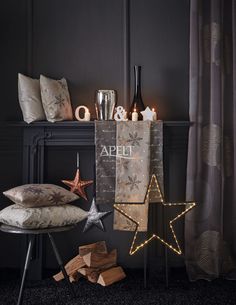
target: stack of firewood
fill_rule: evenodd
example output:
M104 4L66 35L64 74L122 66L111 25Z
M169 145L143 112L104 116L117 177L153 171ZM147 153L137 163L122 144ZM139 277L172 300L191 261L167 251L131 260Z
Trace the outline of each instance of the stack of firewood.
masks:
M76 256L65 265L65 269L69 277L71 282L75 282L79 280L80 277L85 277L89 281L93 283L97 283L103 286L107 286L121 280L126 276L123 270L120 266L117 266L117 250L115 249L109 253L108 253L105 241L102 241L91 244L82 246L79 247L79 254ZM60 272L52 277L57 281L64 279L62 272Z

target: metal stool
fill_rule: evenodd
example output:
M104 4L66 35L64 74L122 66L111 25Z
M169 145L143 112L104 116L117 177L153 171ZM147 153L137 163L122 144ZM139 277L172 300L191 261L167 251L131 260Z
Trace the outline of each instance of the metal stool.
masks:
M26 229L22 229L15 227L2 224L0 226L0 230L7 233L22 234L28 235L29 237L29 241L28 248L25 261L24 269L21 282L20 290L18 298L17 305L21 305L23 301L23 295L25 283L25 280L27 272L28 267L29 267L31 255L34 243L35 235L42 234L47 234L49 238L56 258L62 272L67 282L68 286L72 293L73 297L76 297L76 294L74 290L72 285L69 280L69 277L66 272L61 258L54 240L52 233L67 231L72 229L76 226L70 226L53 228L39 229L34 229L30 230Z

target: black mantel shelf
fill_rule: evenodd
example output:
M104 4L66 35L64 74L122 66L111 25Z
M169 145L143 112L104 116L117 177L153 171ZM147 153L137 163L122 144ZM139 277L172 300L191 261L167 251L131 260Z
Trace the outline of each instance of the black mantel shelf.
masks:
M5 129L16 129L23 132L23 139L24 147L27 146L31 147L31 151L37 152L39 147L42 149L42 146L46 147L47 146L94 146L95 142L95 120L87 122L73 121L54 122L56 123L44 121L36 122L29 124L22 121L12 121L0 122L0 128ZM170 149L175 150L186 150L188 141L188 131L192 123L188 121L163 121L164 145L164 150Z
M55 122L55 123L44 121L36 122L29 124L22 121L15 122L13 121L9 121L5 122L0 122L0 126L4 129L8 128L22 130L23 132L24 144L32 147L35 152L36 146L73 146L94 146L95 142L95 121L84 122L78 121L71 121ZM189 127L191 126L191 122L187 121L163 121L164 148L180 149L181 150L186 148Z
M36 127L85 127L94 127L95 123L95 121L84 122L80 121L67 121L59 122L51 123L53 122L44 121L36 122L28 124L22 121L7 121L5 122L0 122L1 127L2 126L15 127L31 127L29 128ZM167 127L187 127L191 125L191 121L163 121L163 125Z
M36 122L29 124L22 121L16 122L12 121L0 122L0 127L23 130L24 146L30 146L32 151L37 151L37 146L74 146L94 146L95 142L95 121L84 122L78 121L71 121L55 122L55 123L44 121ZM187 121L163 121L163 128L164 140L163 138L164 149L168 149L181 150L186 149L188 140L188 132L191 122Z

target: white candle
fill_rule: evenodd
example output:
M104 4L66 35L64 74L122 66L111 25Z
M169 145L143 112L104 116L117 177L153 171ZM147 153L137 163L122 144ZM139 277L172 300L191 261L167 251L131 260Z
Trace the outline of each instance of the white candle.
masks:
M90 121L90 113L88 109L85 110L84 121Z
M134 108L134 112L132 112L132 121L138 121L138 114L136 110L136 108Z
M153 119L154 121L157 120L157 114L154 108L152 109L153 115Z

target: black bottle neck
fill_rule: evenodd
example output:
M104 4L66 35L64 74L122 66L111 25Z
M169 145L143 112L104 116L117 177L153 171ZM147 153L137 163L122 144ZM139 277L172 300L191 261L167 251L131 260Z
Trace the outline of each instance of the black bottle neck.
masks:
M135 87L134 96L137 97L141 98L141 66L134 66L134 71L135 83Z

